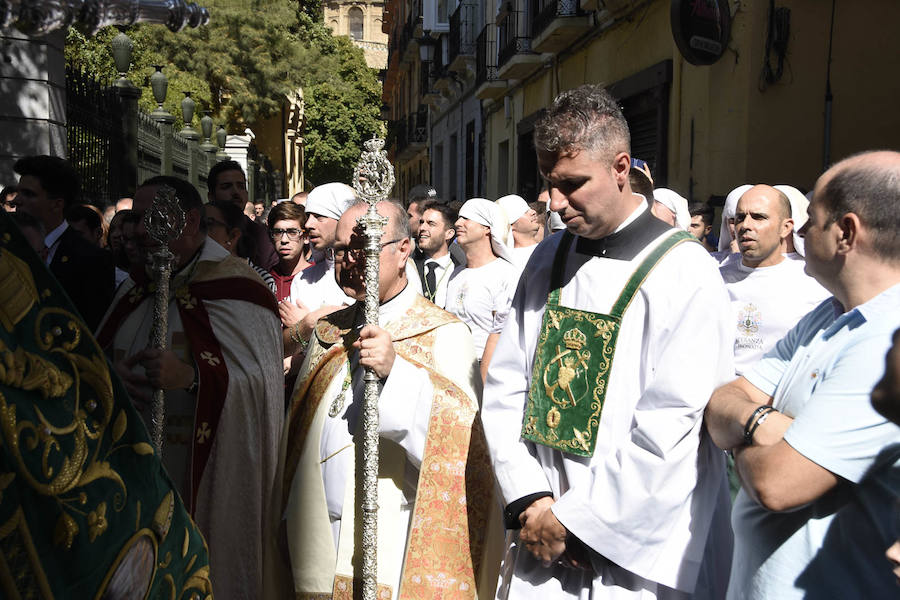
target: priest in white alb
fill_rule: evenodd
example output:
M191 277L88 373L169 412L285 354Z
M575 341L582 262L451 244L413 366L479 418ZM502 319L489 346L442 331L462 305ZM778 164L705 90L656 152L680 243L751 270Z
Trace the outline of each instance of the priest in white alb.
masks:
M727 580L731 543L723 452L716 449L703 428L703 411L714 387L732 376L732 327L725 288L705 250L685 232L678 231L651 215L643 198L630 192L629 129L615 100L599 86L588 85L560 94L534 129L539 168L550 189L550 209L558 212L568 231L541 242L524 271L486 381L482 419L505 510L508 543L497 597L503 599L720 598Z
M379 378L379 425L380 447L377 554L378 598L491 598L495 589L500 546L500 518L489 461L477 415L480 384L471 334L463 323L421 296L406 280L406 265L411 249L408 221L400 204L380 202L377 211L389 219L381 243L379 283L379 326L364 324L365 272L364 239L356 220L368 210L364 202L350 207L339 220L334 247L336 281L357 302L318 321L294 390L282 443L279 483L283 484L280 528L288 544L293 598L350 598L359 574L353 567L361 523L358 473L365 367L371 367ZM490 530L495 531L493 552L489 547Z

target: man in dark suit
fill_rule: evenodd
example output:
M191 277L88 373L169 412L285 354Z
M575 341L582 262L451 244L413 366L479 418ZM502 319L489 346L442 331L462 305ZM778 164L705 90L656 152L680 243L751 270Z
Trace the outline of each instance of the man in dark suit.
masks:
M243 212L248 201L247 180L243 169L238 162L231 160L220 162L213 166L208 173L207 182L208 191L207 202L216 200L234 203ZM241 230L242 236L247 242L250 254L249 259L256 265L268 271L275 267L279 262L279 258L274 246L267 227L264 223L254 221L244 213L241 222Z
M14 169L20 176L16 200L17 210L30 214L41 223L46 234L42 256L54 275L77 308L88 327L94 331L111 302L115 288L114 265L112 255L89 243L64 220L65 211L76 202L80 189L79 175L69 162L57 157L43 155L22 158L15 163Z
M457 266L465 265L465 256L453 243L455 235L454 225L457 219L457 211L446 204L434 201L423 204L417 236L417 248L413 254L413 261L420 279L422 292L424 296L442 308L446 305L447 284L451 273ZM452 251L455 247L460 257Z

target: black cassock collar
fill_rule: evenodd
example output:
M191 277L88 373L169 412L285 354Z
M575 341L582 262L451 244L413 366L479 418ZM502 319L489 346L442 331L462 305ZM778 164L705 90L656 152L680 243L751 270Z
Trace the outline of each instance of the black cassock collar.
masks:
M666 231L674 229L672 227L654 216L649 209L646 209L633 221L620 231L599 239L589 239L578 236L576 243L576 252L583 254L605 258L620 260L633 260L647 245Z

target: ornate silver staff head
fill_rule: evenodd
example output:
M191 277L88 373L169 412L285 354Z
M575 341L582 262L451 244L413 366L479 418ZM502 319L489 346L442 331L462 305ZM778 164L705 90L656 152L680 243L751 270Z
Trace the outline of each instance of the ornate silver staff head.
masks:
M149 236L164 247L167 247L168 243L181 235L185 225L186 215L178 201L175 189L165 184L159 187L149 208L144 215L144 226Z
M389 195L395 182L393 169L384 150L385 141L380 138L374 137L364 143L364 150L357 165L354 170L354 176L353 186L359 196L372 206L379 201L386 199Z

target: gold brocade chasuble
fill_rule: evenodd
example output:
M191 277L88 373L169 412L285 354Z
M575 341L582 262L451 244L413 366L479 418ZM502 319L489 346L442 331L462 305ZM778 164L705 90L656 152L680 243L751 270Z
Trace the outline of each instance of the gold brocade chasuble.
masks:
M566 231L554 258L553 275L536 351L522 433L522 438L571 454L587 457L592 456L596 445L596 439L622 318L638 290L656 264L676 245L693 239L691 235L682 231L675 232L658 244L633 272L608 315L561 306L560 293L566 258L574 236Z
M398 598L421 599L431 598L468 599L491 596L496 583L499 557L488 556L488 531L495 530L502 538L493 493L494 481L477 407L474 401L454 383L436 371L431 348L435 329L459 320L418 295L412 306L403 317L387 325L397 354L413 365L427 370L434 390L429 426L416 491L415 503L404 555ZM347 358L347 350L359 335L354 325L360 304L356 304L322 319L316 326L310 348L309 366L299 379L290 407L283 487L283 505L287 504L294 477L307 477L298 471L305 468L318 469L319 460L309 461L302 454L319 451L317 444L309 444L306 438L313 436L331 400L325 395L332 380L341 373ZM301 580L295 597L304 599L353 598L354 579L344 574L335 574L332 590L306 589ZM305 548L301 561L303 570L312 573L335 573L333 548ZM323 496L311 501L318 493L304 495L307 506L302 512L310 518L328 518ZM393 591L379 583L378 598L390 598ZM379 535L396 535L379 527ZM491 586L487 593L478 591L487 583ZM491 527L490 517L495 520L497 527Z

